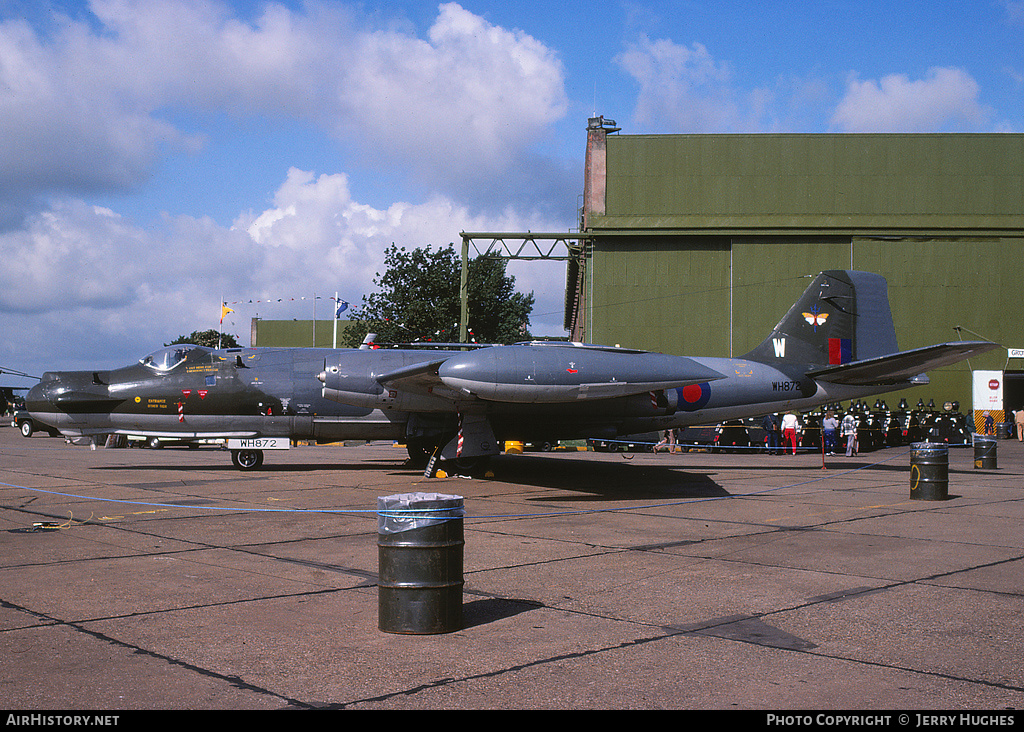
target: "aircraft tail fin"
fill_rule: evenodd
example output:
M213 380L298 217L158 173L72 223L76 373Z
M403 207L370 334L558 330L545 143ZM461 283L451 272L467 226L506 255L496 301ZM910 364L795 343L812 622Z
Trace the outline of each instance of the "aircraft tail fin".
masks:
M773 364L788 362L824 366L834 366L892 354L899 352L888 298L887 283L884 277L873 273L848 270L830 270L819 273L766 339L743 358Z

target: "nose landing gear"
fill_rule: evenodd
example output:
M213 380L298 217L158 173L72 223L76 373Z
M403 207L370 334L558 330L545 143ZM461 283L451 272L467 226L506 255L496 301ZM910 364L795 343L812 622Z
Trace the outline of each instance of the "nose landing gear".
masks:
M262 466L264 459L264 455L262 450L243 449L241 450L232 450L231 455L234 466L240 470L255 470Z

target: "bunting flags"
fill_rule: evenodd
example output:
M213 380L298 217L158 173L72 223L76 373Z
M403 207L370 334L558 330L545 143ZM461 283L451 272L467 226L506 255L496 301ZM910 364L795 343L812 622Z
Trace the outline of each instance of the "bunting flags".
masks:
M310 297L270 298L228 301L222 301L221 306L220 324L223 325L225 317L230 313L234 314L235 310L232 306L245 308L247 306L284 304L297 302L312 301L315 315L315 301L325 299L336 302L334 314L334 320L340 319L343 312L350 309L350 303L337 296L321 296L315 295Z
M348 308L350 303L337 297L331 296L327 297L317 296L306 297L301 295L300 297L287 297L277 298L271 297L259 299L254 299L231 301L224 301L223 306L238 305L251 305L274 304L282 303L312 301L326 299L338 302L337 311L339 313Z

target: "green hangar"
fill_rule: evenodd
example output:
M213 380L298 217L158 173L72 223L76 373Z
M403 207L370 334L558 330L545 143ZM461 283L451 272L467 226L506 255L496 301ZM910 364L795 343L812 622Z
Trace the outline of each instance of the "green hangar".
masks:
M645 349L683 355L740 356L760 343L818 272L827 269L862 269L885 275L900 349L909 349L947 341L987 339L1007 347L930 374L930 385L886 396L889 401L959 401L967 410L972 403L972 371L1005 373L1007 410L1024 406L1024 380L1019 373L1024 337L1021 295L1024 290L1024 134L740 134L621 135L613 122L598 116L589 121L580 239L582 255L569 266L566 322L573 340Z

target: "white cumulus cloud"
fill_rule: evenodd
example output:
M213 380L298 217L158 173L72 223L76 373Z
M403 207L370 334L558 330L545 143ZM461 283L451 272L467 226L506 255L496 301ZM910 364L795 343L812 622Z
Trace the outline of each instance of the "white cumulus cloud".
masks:
M90 0L88 19L58 18L43 32L18 19L0 22L0 154L0 197L7 191L65 192L131 188L143 183L164 145L197 147L202 141L184 134L172 121L176 112L281 117L324 128L371 162L411 170L434 185L463 184L466 177L480 179L503 174L549 133L550 126L564 116L567 105L562 64L554 52L524 32L496 27L454 3L443 4L424 38L407 29L377 28L342 5L312 1L297 11L269 2L250 20L217 0Z
M618 65L634 78L639 87L634 117L635 124L665 132L716 132L747 131L756 126L765 93L761 90L743 94L732 86L732 71L728 64L716 60L704 45L695 42L689 47L667 39L652 40L643 36L615 58Z
M931 68L923 79L913 80L903 74L888 75L878 80L861 80L855 75L849 76L845 94L838 104L832 119L833 126L845 132L905 132L966 131L980 129L992 115L979 101L979 85L966 71L956 68Z
M550 124L565 115L564 71L555 53L523 32L498 28L454 3L441 4L439 16L424 40L394 31L361 34L347 64L337 70L341 77L337 91L338 128L356 131L369 150L388 149L390 154L417 161L421 170L436 175L446 168L458 177L480 170L488 176L503 172L520 151L531 147L546 134Z

